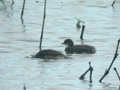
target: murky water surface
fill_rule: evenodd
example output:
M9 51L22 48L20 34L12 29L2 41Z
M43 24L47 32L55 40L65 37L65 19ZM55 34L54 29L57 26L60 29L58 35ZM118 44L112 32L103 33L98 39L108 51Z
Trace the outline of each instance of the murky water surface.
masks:
M47 17L45 25L45 29L43 43L43 48L49 48L57 50L65 53L64 50L65 47L61 44L66 38L72 38L76 44L81 44L79 37L81 32L76 30L76 18L79 18L84 21L86 25L84 38L86 39L83 43L95 46L97 50L97 53L93 55L84 55L86 54L78 55L72 55L72 59L64 60L65 59L59 60L55 60L45 61L41 59L36 59L28 58L38 52L39 41L41 30L43 11L43 0L37 0L37 4L35 0L26 0L26 4L24 16L25 29L21 23L20 15L22 4L22 0L16 0L14 5L11 9L11 1L7 0L5 2L6 7L0 2L0 90L23 90L23 85L25 84L28 90L118 90L120 83L116 74L112 66L112 68L108 76L103 80L104 84L99 83L99 80L105 71L105 70L109 65L114 55L118 38L120 38L120 1L118 0L117 1L114 8L111 7L112 0L47 0ZM83 72L84 72L89 68L88 62L91 61L94 68L93 75L93 82L91 85L89 82L89 75L86 76L85 81L81 81L78 79ZM114 67L118 67L117 68L120 73L119 67L120 63L120 56L119 55L114 64Z

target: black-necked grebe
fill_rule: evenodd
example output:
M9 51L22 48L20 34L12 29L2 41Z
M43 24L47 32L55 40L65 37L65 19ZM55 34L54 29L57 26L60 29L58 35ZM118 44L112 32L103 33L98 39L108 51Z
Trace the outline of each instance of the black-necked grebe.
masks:
M58 51L50 49L45 49L40 51L33 57L37 58L46 59L54 59L67 58L65 55Z
M93 54L97 51L96 50L93 46L87 45L74 45L73 41L71 40L73 39L67 39L62 43L68 47L65 48L65 52L68 54L75 54L73 53L80 54L85 53L89 54Z

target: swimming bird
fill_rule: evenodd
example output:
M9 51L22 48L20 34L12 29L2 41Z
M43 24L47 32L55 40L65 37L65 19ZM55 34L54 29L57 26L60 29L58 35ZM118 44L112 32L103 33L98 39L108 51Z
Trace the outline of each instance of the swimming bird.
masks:
M96 53L96 51L95 47L90 45L84 44L78 45L74 45L74 43L72 39L68 39L64 40L64 41L65 42L61 43L67 46L65 49L65 52L68 54L75 54L73 53L80 54L84 53L88 54L92 54ZM82 29L80 37L81 40L83 40L83 36L85 28L85 25L82 25Z
M35 58L48 59L54 59L67 58L67 56L66 56L59 51L54 50L50 49L45 49L40 51L33 57Z
M89 54L93 54L97 51L96 50L93 46L87 45L83 44L85 45L74 45L74 41L73 43L72 39L66 39L62 44L66 45L68 47L65 48L65 52L68 54L80 54L84 53Z
M44 27L46 15L46 0L45 0L44 5L44 10L43 19L42 28L40 40L40 44L39 48L40 48L39 52L38 52L32 57L35 58L48 59L55 59L64 58L68 58L66 56L59 51L58 51L51 49L42 49L42 41L43 37Z

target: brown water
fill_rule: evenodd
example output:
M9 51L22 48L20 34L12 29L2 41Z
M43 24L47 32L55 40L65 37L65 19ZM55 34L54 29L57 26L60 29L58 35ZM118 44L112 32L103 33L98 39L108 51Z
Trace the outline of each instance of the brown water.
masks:
M24 20L25 28L24 28L21 23L20 17L20 13L22 5L22 0L15 0L15 4L14 4L13 8L10 8L11 1L7 0L5 1L6 9L0 2L0 90L23 90L23 85L25 84L28 90L118 90L120 83L113 68L113 66L108 76L103 80L106 83L102 84L98 82L113 58L116 47L117 41L120 37L120 1L118 0L117 1L114 8L111 7L112 0L92 0L94 1L88 0L47 0L47 17L45 25L45 29L43 43L43 48L49 48L54 49L60 51L64 53L64 47L61 43L67 38L72 38L76 44L80 44L79 36L81 32L76 30L76 22L77 22L75 18L79 18L86 22L86 28L84 37L85 39L84 43L95 46L97 50L97 53L93 55L73 55L71 59L67 60L61 59L63 60L51 60L46 62L41 59L37 59L27 58L38 52L39 40L41 30L43 11L43 0L37 0L40 2L36 4L35 0L27 0L25 10L24 16ZM85 81L81 81L78 79L80 75L88 69L88 62L91 61L94 68L93 75L93 82L91 85L89 82L89 75L86 76ZM119 68L120 62L119 63L120 55L117 59L114 64L114 65L118 70L120 72Z

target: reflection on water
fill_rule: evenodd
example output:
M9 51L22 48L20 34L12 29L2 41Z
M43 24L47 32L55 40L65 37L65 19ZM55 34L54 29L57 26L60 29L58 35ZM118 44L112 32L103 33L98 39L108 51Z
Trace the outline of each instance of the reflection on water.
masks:
M116 3L114 8L111 7L112 0L96 0L92 1L88 0L58 0L60 1L52 0L47 2L47 17L45 25L45 29L43 43L43 48L50 48L61 51L61 52L65 53L64 50L65 47L61 44L66 38L72 38L77 45L81 43L79 38L81 32L76 30L76 18L80 18L81 20L86 21L86 26L84 38L85 39L84 43L95 46L97 50L97 53L93 55L84 55L86 54L78 55L72 55L72 58L68 60L56 60L46 61L39 59L25 58L28 56L34 55L38 50L42 21L43 11L43 1L37 0L37 4L35 0L31 1L27 0L24 15L24 20L25 28L26 32L24 32L20 19L20 15L22 4L22 0L16 0L12 9L10 0L5 0L5 5L8 7L5 9L3 4L0 1L0 61L0 90L22 90L25 83L27 90L83 90L118 90L119 85L119 81L113 69L111 69L110 73L104 80L102 84L98 82L103 73L110 63L113 57L118 39L120 35L119 28L120 30L120 4L119 0ZM91 61L94 68L93 75L93 82L91 85L89 82L89 75L86 76L85 81L80 81L79 78L82 73L88 68L88 62ZM114 64L119 70L119 55Z

